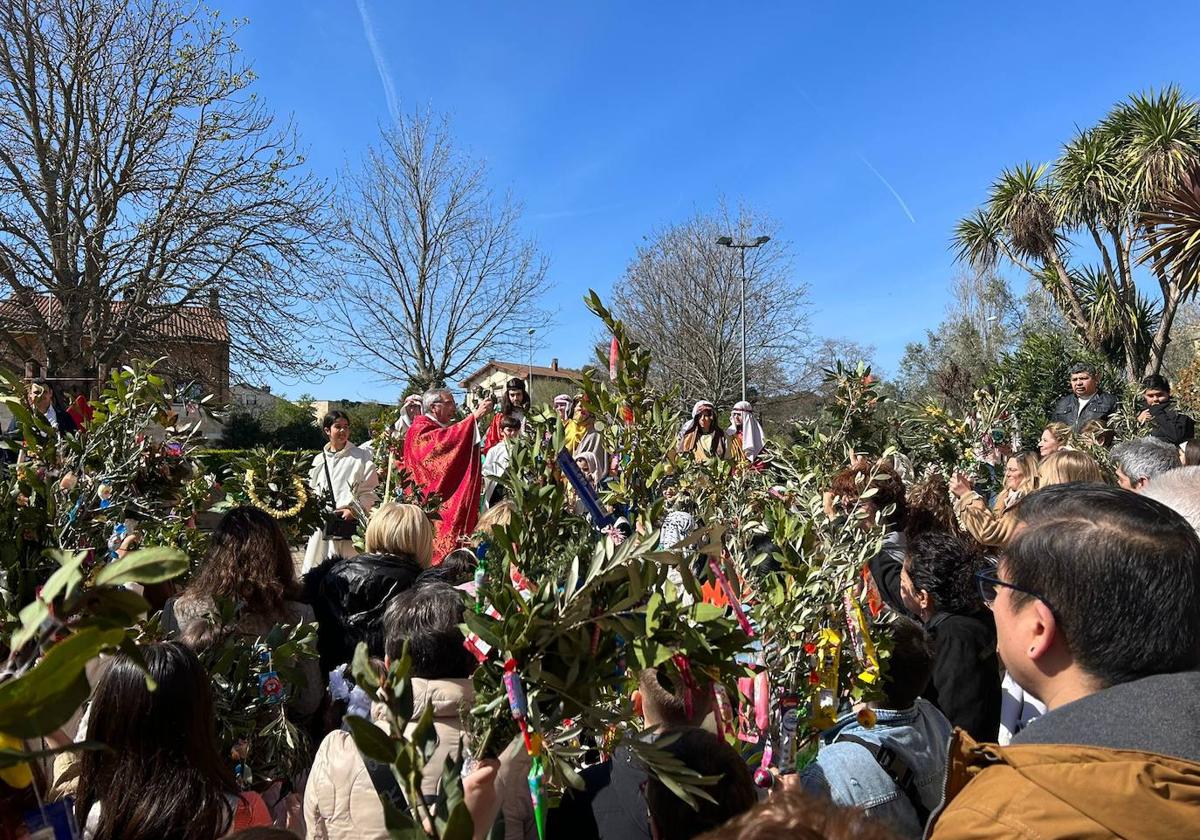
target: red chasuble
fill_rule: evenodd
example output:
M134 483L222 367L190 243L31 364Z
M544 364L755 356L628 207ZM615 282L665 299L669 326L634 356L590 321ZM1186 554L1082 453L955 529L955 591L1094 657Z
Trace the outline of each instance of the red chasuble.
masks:
M439 494L443 500L434 540L432 561L434 565L440 564L443 558L457 547L458 538L473 531L478 518L482 480L482 465L475 442L476 422L472 415L444 429L429 417L421 415L416 417L406 436L403 451L404 463L426 495Z

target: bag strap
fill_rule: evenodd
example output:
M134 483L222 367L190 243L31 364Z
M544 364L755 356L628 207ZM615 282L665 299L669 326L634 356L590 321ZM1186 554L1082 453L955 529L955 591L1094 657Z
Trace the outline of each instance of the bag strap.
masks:
M884 744L867 741L852 734L842 734L835 740L853 743L861 746L870 752L877 763L907 797L922 825L926 824L931 812L922 802L916 783L916 774L906 760L894 750Z
M399 811L403 814L408 808L407 801L392 771L390 766L373 760L363 755L362 757L373 787L379 797L388 801Z
M336 495L334 494L332 480L328 464L328 459L323 445L321 451L323 460L324 470L327 480L327 490L329 495L331 506L331 511L337 511Z

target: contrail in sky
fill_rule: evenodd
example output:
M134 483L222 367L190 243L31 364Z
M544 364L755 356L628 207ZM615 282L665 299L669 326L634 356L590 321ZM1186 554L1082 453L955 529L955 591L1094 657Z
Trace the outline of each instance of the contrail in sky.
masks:
M858 155L860 159L870 170L885 186L892 194L910 220L911 223L916 224L916 220L903 199L897 191L877 169L860 153Z
M399 105L394 83L378 41L367 9L365 0L356 0L359 14L367 41L375 63L384 91L389 112L394 123L398 123L400 119Z

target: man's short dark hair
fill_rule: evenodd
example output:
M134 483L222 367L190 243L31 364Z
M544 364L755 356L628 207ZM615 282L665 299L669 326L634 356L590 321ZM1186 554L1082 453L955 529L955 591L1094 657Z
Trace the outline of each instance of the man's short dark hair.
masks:
M714 776L721 780L709 792L715 802L696 797L696 809L679 798L653 775L646 781L645 796L650 816L659 831L659 836L673 840L688 840L720 826L732 818L750 809L757 801L756 790L747 763L728 743L703 729L689 727L665 730L662 740L674 737L663 749L703 776Z
M934 659L934 650L932 640L923 626L906 617L898 617L882 631L891 638L891 650L885 662L881 687L887 709L900 710L909 709L927 687L932 674Z
M1156 390L1170 393L1171 388L1168 380L1163 376L1159 374L1152 374L1143 378L1141 382L1141 387L1143 391Z
M1039 596L1052 611L1069 651L1082 668L1107 687L1152 675L1190 670L1200 665L1200 540L1191 526L1178 514L1155 500L1116 488L1087 483L1069 483L1045 488L1026 497L1016 509L1019 521L1027 525L1007 547L1001 562L1008 581ZM1032 597L1013 590L1012 602L1017 608Z
M1076 362L1069 367L1068 375L1074 375L1080 373L1088 373L1092 378L1099 379L1097 366L1088 362Z
M686 687L675 670L665 663L661 666L645 668L638 672L638 689L641 694L643 705L649 705L655 715L669 726L696 726L707 716L712 704L712 686L697 674L699 690L691 692L692 717L687 716Z
M392 661L401 658L407 641L413 676L428 679L452 679L469 677L474 671L475 661L464 646L464 636L459 626L463 620L464 604L462 592L441 581L431 581L397 595L388 606L384 614L385 652Z
M499 426L503 430L509 430L520 431L521 427L521 421L517 418L513 416L503 416L500 420Z

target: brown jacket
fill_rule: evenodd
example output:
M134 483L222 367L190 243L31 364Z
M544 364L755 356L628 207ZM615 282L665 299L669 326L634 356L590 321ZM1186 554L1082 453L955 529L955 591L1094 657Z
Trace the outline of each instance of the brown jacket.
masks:
M981 497L972 491L954 502L954 508L960 522L969 535L982 545L1003 548L1011 540L1017 525L1016 516L1011 509L999 513L989 508Z
M1146 752L1064 744L1014 744L1006 747L977 743L958 729L951 744L944 805L931 819L925 836L934 840L980 840L998 838L1150 838L1168 840L1200 837L1200 763Z

